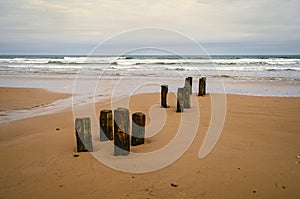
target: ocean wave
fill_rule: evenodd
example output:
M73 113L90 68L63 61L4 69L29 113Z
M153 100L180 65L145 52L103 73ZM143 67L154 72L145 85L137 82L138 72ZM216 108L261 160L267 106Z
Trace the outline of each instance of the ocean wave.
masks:
M300 71L300 68L275 68L277 69L272 68L270 69L266 69L266 71L270 72L285 71Z
M268 57L264 56L254 57L234 57L230 56L214 57L210 58L193 56L186 59L182 57L150 56L145 56L141 57L137 56L100 56L96 57L74 56L59 56L39 57L25 56L21 57L11 56L0 56L0 75L13 74L21 75L25 74L46 75L60 74L64 75L80 73L90 76L103 74L109 76L114 76L121 75L128 76L132 75L147 76L172 76L196 74L202 74L210 76L216 76L224 78L234 78L238 77L247 78L266 78L278 80L279 78L294 79L300 79L300 56L288 57Z
M0 57L0 64L33 64L68 65L83 64L81 65L90 64L104 64L111 65L109 64L126 65L177 65L207 65L211 64L215 65L228 66L234 65L240 66L255 65L259 66L268 65L272 66L275 65L283 66L281 65L300 65L300 58L286 58L278 57L276 58L272 57L268 58L264 57L257 58L230 57L230 56L226 58L222 57L214 57L208 58L198 57L186 57L188 58L181 57L177 58L173 57L158 56L154 57L150 56L150 57L124 56L116 57L109 56L97 57L84 57L86 56L70 57L66 56L62 57L56 57L58 56L54 57Z

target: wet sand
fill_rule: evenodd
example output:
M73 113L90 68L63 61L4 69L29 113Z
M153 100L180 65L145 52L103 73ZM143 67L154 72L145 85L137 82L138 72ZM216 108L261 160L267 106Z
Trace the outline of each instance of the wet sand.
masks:
M0 110L2 111L16 109L29 109L48 104L56 100L69 97L71 96L70 94L51 92L47 90L43 89L31 88L16 88L0 87Z
M203 159L199 159L198 154L208 128L211 116L211 95L195 98L199 101L201 115L197 134L192 144L184 154L179 159L169 166L153 172L140 174L127 173L114 170L97 161L90 153L80 153L80 157L73 157L75 146L74 120L71 108L59 113L4 123L0 124L0 198L156 198L299 198L300 170L300 159L296 157L300 154L300 122L300 98L292 97L259 97L229 94L227 98L226 120L222 133L216 145L209 155ZM153 151L166 145L175 135L179 127L181 113L175 113L176 100L174 95L170 93L168 101L171 108L165 109L166 122L163 128L155 135L147 139L143 146L133 147L132 151L137 153ZM149 110L155 111L159 109L160 93L134 95L130 100L130 113L141 111L147 115L147 125L156 119L150 117ZM100 101L96 106L97 118L101 109L110 108ZM15 92L13 99L26 97L26 91ZM28 104L24 103L21 107L30 107L34 104L47 103L47 100L31 103L29 99ZM2 100L8 103L5 107L16 108L15 104L10 106L1 91ZM92 128L94 135L99 132Z

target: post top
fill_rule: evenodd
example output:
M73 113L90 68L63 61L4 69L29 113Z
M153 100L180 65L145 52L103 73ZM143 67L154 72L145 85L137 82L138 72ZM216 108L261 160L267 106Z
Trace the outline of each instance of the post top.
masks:
M104 109L102 110L101 111L101 112L106 113L112 112L112 110L108 109Z
M114 110L116 111L129 111L127 108L119 107Z
M146 115L144 113L140 112L137 112L133 113L133 115L137 115L141 116Z
M89 117L85 117L83 118L76 118L75 121L84 120L90 120L90 118Z

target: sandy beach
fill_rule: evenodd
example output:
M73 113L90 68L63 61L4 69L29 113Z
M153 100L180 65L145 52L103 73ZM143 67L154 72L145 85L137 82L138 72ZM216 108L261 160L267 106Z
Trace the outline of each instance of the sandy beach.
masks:
M54 1L36 0L20 1L2 0L1 5L0 36L0 199L64 198L119 199L225 199L229 198L246 199L257 198L300 199L300 23L299 1L209 1L199 0L177 1ZM184 112L178 105L184 103ZM167 92L167 105L163 96ZM109 132L103 132L105 125ZM140 135L146 136L139 140Z
M203 159L198 158L199 151L209 125L211 114L211 100L210 94L203 97L197 97L200 107L201 118L195 139L183 156L169 166L154 172L139 174L120 172L105 166L88 153L80 153L80 157L73 157L75 146L74 119L70 108L60 112L27 119L8 122L0 124L0 160L1 164L0 191L0 198L299 198L300 170L299 158L300 152L300 127L299 123L300 113L300 97L262 97L227 94L227 108L225 124L221 135L216 145L210 154ZM25 89L1 88L1 110L31 107L69 96L62 94L55 94L41 89ZM144 145L131 148L134 153L147 152L161 148L169 142L177 131L181 113L175 113L176 100L174 94L169 94L169 108L165 110L167 118L166 123L159 133L147 139ZM160 97L159 93L133 95L130 100L130 113L141 111L146 114L148 124L152 121L149 112L150 108L159 109ZM100 101L96 106L98 117L100 110L107 108ZM28 93L32 96L44 96L36 99L28 97Z

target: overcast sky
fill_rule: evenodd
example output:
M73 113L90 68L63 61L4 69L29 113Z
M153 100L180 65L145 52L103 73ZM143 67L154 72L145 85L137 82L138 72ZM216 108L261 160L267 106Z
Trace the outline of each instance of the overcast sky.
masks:
M182 0L178 1L164 0L140 0L136 1L122 0L48 0L1 0L0 7L0 54L86 54L99 43L119 33L133 29L147 27L157 27L175 30L189 37L203 45L209 54L300 54L300 0L253 0L249 1L235 0ZM168 38L166 33L166 37L157 37L157 42L163 42L167 45L175 45L179 41L172 37ZM115 48L133 44L135 40L130 40L130 44L127 40L114 44ZM146 40L149 35L140 35ZM179 42L178 48L183 44ZM114 52L112 47L109 52Z

